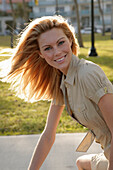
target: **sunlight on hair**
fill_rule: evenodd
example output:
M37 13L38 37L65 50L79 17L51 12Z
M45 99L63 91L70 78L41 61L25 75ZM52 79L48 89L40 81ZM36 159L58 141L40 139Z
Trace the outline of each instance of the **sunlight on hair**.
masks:
M74 55L78 55L78 51L79 47L77 39L75 35L75 31L73 26L68 23L66 19L61 16L47 16L35 19L31 22L29 24L22 32L17 45L15 49L11 49L11 48L1 50L0 57L1 55L0 70L0 75L1 81L3 81L11 83L11 90L13 87L17 94L20 98L28 99L28 101L41 100L49 100L56 99L56 103L62 103L63 101L63 95L61 90L60 87L62 75L62 72L59 70L50 66L45 60L41 58L39 51L40 50L39 48L38 39L41 34L53 28L61 28L66 36L67 36L67 38L72 40L72 43L71 48Z

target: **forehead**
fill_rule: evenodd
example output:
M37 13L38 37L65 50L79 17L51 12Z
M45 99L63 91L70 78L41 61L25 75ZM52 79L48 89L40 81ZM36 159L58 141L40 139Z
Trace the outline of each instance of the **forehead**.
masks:
M42 44L50 44L55 41L57 41L61 38L66 37L66 36L63 31L62 29L58 28L52 28L52 29L45 32L40 35L38 39L39 45Z

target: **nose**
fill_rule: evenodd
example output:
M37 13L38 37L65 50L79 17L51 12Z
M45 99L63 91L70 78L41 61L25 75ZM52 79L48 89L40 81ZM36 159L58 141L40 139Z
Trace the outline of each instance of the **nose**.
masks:
M61 50L57 47L54 47L54 56L59 56L61 54Z

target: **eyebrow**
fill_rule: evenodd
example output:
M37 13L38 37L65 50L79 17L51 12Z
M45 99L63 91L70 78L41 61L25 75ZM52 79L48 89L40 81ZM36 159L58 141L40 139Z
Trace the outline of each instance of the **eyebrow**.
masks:
M57 42L57 43L61 40L65 38L66 37L62 37L58 39ZM51 46L49 45L45 45L41 47L44 48L48 46Z

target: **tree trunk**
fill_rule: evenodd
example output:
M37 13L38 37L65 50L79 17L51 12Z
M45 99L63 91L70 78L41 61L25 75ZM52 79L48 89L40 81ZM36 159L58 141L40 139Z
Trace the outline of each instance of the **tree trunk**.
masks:
M15 12L13 6L12 0L9 0L11 8L13 20L13 29L15 29L16 25L16 19Z
M112 1L112 7L111 18L112 22L111 20L111 39L113 39L113 0Z
M12 0L9 0L11 8L13 20L13 27L12 25L13 29L12 27L11 38L11 48L13 48L13 31L15 30L16 26L16 19L15 12L13 6Z
M79 12L79 7L77 1L78 0L74 0L76 10L77 22L78 35L78 39L79 45L80 47L84 47L83 44L82 38L80 25Z
M101 3L100 0L98 0L98 3L100 14L102 18L102 24L103 28L102 33L103 37L105 34L105 26L104 19L104 15L103 11L101 7Z
M24 19L27 23L28 19L27 12L26 4L25 0L23 0L23 9L24 15Z

